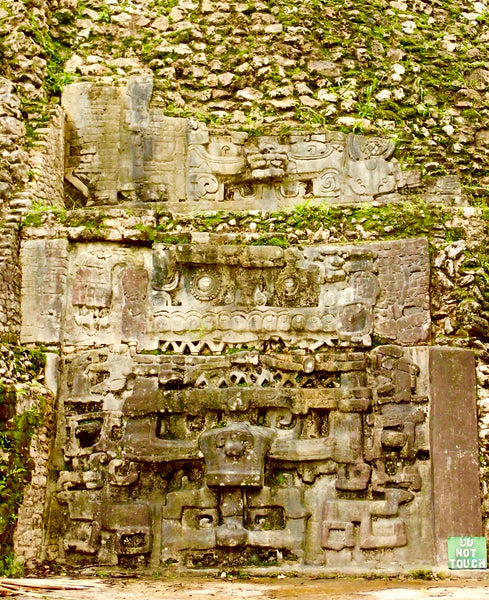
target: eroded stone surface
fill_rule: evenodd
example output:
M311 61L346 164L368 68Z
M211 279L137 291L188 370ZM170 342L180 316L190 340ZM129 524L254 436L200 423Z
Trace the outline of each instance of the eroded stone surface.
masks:
M191 567L220 566L222 560L244 565L257 564L257 556L270 561L289 560L331 567L368 565L380 550L389 549L392 562L431 561L432 535L429 506L419 495L429 497L430 481L428 419L429 384L426 370L413 361L414 349L383 345L370 352L343 352L271 354L248 350L229 355L201 356L132 354L126 348L78 352L66 361L62 398L66 418L58 446L66 466L58 478L56 503L67 527L59 534L67 561L91 560L122 564L133 556L154 567L170 559Z
M419 240L350 246L319 246L298 250L268 246L164 245L155 243L151 249L124 248L113 244L77 244L67 259L64 241L34 240L24 246L25 273L24 286L25 310L23 332L23 341L58 341L61 315L64 309L63 342L79 347L104 344L135 343L140 349L180 351L184 346L192 353L199 353L205 345L212 351L221 351L231 345L263 344L272 338L305 348L317 349L326 345L369 346L373 334L408 344L427 340L429 332L429 272L426 240ZM58 329L50 335L46 330L50 319L56 321ZM47 299L39 302L30 278L35 277L35 286ZM70 274L65 288L61 282L67 268ZM53 245L62 249L62 257L50 250ZM67 305L61 307L64 293Z
M329 570L380 568L387 562L396 569L439 562L444 500L437 497L436 464L432 461L443 376L430 359L437 351L428 349L430 326L429 259L426 239L287 247L231 244L236 238L194 234L191 243L120 243L131 238L116 232L84 238L83 227L60 227L51 233L46 229L23 242L23 342L54 345L60 350L58 430L52 464L55 472L45 549L46 557L72 564L105 564L156 569L173 564L188 568L290 564ZM342 203L397 199L396 192L408 182L392 159L393 145L383 140L354 135L295 133L254 138L240 132L212 131L199 124L166 117L151 103L152 79L137 76L121 89L80 83L65 92L64 103L68 115L66 181L78 202L86 205L155 202L180 213L193 209L273 209L304 201ZM453 350L453 363L473 385L470 362ZM473 473L462 480L468 495L478 496ZM473 458L462 446L458 455L461 474ZM481 518L474 502L469 520L451 519L458 527ZM475 430L468 421L460 439L475 440ZM449 432L446 443L459 444L460 427ZM447 251L451 261L460 259L458 245ZM460 403L462 390L453 386L453 403ZM119 217L110 226L126 228ZM132 219L132 228L147 223Z
M411 186L413 179L410 173L403 173L393 157L394 143L380 138L334 132L313 133L295 132L281 136L252 137L241 131L213 131L203 124L184 119L167 117L162 109L151 103L152 87L151 76L130 76L126 87L104 86L87 82L70 85L63 92L63 105L67 114L67 147L66 180L70 190L76 192L84 204L115 204L126 201L163 202L169 207L180 212L207 209L231 210L256 209L275 209L304 202L357 203L375 200L395 201L399 190Z
M61 341L62 331L62 315L67 269L67 240L55 240L38 241L34 240L26 242L23 248L21 259L24 265L22 283L23 287L22 302L22 311L25 316L22 338L27 342L54 343Z
M388 552L389 567L402 570L410 565L439 564L438 548L444 543L446 489L435 485L443 470L440 460L432 466L432 444L438 444L440 417L449 414L439 398L445 379L438 366L448 351L464 382L474 376L469 352L464 350L386 345L367 351L346 351L267 353L251 350L228 354L200 355L134 353L128 345L79 351L66 355L60 392L60 418L55 457L59 472L49 518L58 526L50 531L49 553L68 562L157 567L172 564L190 568L298 564L341 570L383 567ZM476 440L475 419L458 421L456 428L443 430L445 447L454 447L462 440ZM471 470L472 456L460 450L455 450L461 479L459 487L469 496L478 493L477 478L462 472ZM463 523L480 521L477 502L464 509ZM464 390L453 387L450 402L461 406ZM451 532L460 525L454 517Z
M452 535L454 531L466 531L466 535L481 536L482 532L479 495L475 493L478 483L478 459L475 434L477 423L474 357L472 352L460 349L448 348L432 348L430 354L430 367L433 383L431 441L433 448L433 487L438 491L439 501L434 505L437 545L436 550L440 562L445 562L447 550L443 540ZM458 506L464 506L464 511L456 510Z

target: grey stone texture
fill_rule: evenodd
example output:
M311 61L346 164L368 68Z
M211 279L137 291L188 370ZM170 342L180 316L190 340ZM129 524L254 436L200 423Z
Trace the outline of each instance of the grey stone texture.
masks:
M465 383L450 388L450 405L454 411L464 402L465 388L475 389L471 351L430 348L429 260L426 239L283 248L272 246L152 243L150 248L43 236L23 242L23 342L55 344L61 348L58 426L52 463L58 480L50 494L48 534L42 547L43 556L76 565L88 563L157 569L173 563L180 568L251 567L258 564L309 565L328 571L359 572L367 568L382 569L386 559L399 570L443 564L440 550L445 541L444 503L450 502L446 466L435 457L438 446L455 448L465 496L473 501L464 507L464 517L455 506L450 532L466 535L466 523L480 523L479 490L473 467L476 444L475 415L449 430L439 428L448 409L440 402L447 378L439 366L450 352L452 369ZM373 335L393 342L372 348Z
M59 108L52 110L49 124L38 131L39 139L29 151L19 149L25 141L23 137L19 138L10 136L9 141L11 145L13 162L12 168L18 176L24 176L23 186L18 179L9 179L4 203L0 213L3 219L0 226L0 329L4 340L17 341L20 327L20 298L21 276L19 265L19 227L25 214L33 206L64 206L64 168L63 164L64 142L64 112ZM7 96L8 104L14 103L16 96Z
M287 240L302 246L282 251L227 248L238 239L192 232L194 246L149 243L130 211L138 203L190 215L196 210L274 210L303 203L359 205L398 202L415 188L433 203L456 204L463 202L456 176L428 177L422 189L420 173L400 170L389 141L352 134L286 131L284 135L255 137L165 116L164 108L208 110L207 118L295 120L307 110L312 119L337 116L335 127L403 131L411 152L430 157L426 173L457 163L479 186L487 185L487 71L483 66L487 30L481 2L465 13L459 4L449 11L423 3L390 2L383 25L406 50L350 34L349 23L362 23L362 9L324 6L327 25L343 19L345 27L326 54L318 53L306 27L281 6L181 2L161 16L150 3L110 4L36 1L8 3L0 8L3 60L0 87L0 329L3 340L17 340L21 323L23 342L53 349L46 379L61 394L56 449L50 467L60 489L46 502L53 507L46 534L43 521L48 428L33 445L34 476L19 517L17 552L32 562L46 554L75 564L93 561L158 567L165 555L191 567L281 560L343 570L349 566L381 568L388 559L395 565L442 562L444 535L480 531L476 477L474 382L470 352L424 347L433 342L476 348L482 492L487 499L488 371L487 277L483 263L469 264L482 242L476 212L453 215L453 227L435 223L431 231L431 294L425 241L365 244L376 236L360 222L354 234L340 229L288 231ZM101 234L54 226L49 213L42 213L44 232L24 232L22 302L18 253L20 223L32 204L60 207L108 205L129 207ZM45 46L50 19L54 38L80 50L65 68L90 80L66 90L64 102L68 119L65 174L63 110L54 110L49 127L39 128L44 115L35 111L47 101ZM421 31L434 30L449 26L436 51L438 61L467 54L463 68L447 75L449 101L425 92L430 62L417 57ZM343 75L382 63L382 91ZM35 146L23 121L26 110L42 141ZM2 380L25 381L2 362ZM70 516L65 532L56 531L59 516ZM257 242L254 220L243 241ZM121 78L119 88L99 85ZM385 120L378 119L377 106L385 106ZM240 47L250 37L255 51ZM218 243L224 256L208 249Z
M51 445L55 430L55 396L50 390L39 386L28 386L23 392L24 398L20 398L16 408L17 415L27 410L42 413L42 423L35 431L31 439L29 448L30 462L29 480L23 491L22 504L17 516L17 526L14 533L13 548L15 555L21 559L27 568L35 568L44 558L43 554L45 541L47 512L46 508L49 502L48 487L49 468L51 457Z
M56 446L57 464L63 464L51 508L51 519L59 525L52 532L51 549L62 547L61 558L72 563L89 560L113 564L142 564L156 568L173 561L185 567L257 566L257 555L282 566L298 563L347 572L384 566L388 552L389 567L403 568L442 564L433 547L442 548L446 534L480 534L477 473L474 469L475 418L458 420L450 427L442 427L465 404L466 386L451 387L440 365L449 357L460 379L473 388L473 359L469 351L442 348L381 346L369 351L288 352L276 355L247 350L227 355L153 355L133 353L128 345L108 349L84 350L66 357L60 398L62 419ZM457 462L458 483L442 458L446 447ZM456 485L466 502L457 505L449 485Z
M392 158L394 143L381 138L336 132L308 133L298 131L280 136L251 137L244 131L213 130L199 122L165 116L164 111L151 101L153 80L149 75L129 76L127 86L103 86L88 82L73 84L64 89L62 103L67 115L67 150L66 177L69 186L76 190L84 204L117 204L122 201L165 202L168 208L182 212L207 209L231 210L264 209L273 210L307 201L337 204L399 200L399 191L417 184L415 173L401 171L398 162Z
M388 548L391 564L433 563L428 416L430 390L425 349L384 345L373 351L267 354L249 350L227 355L197 356L132 354L126 344L115 349L78 351L66 359L61 395L66 427L61 428L56 449L66 465L59 475L52 518L65 524L54 536L61 539L64 559L73 562L86 558L118 564L135 557L155 567L171 559L189 567L219 566L224 554L231 553L239 565L253 565L253 552L273 558L338 569L382 564L382 554ZM420 358L421 368L411 357Z
M267 566L314 567L326 572L362 572L389 566L399 570L443 565L445 536L477 532L481 520L476 463L474 366L470 351L430 347L432 328L431 302L441 311L430 289L430 268L440 288L455 277L465 247L461 241L448 245L431 266L426 238L363 241L360 222L352 244L338 234L333 244L306 231L304 243L283 247L259 244L253 220L246 235L192 230L185 244L176 238L163 243L142 235L144 227L158 229L159 210L192 222L192 210L250 210L250 216L304 202L358 206L362 203L398 202L418 176L401 171L392 156L392 143L357 135L297 133L253 138L236 131L214 131L193 122L166 117L152 101L152 79L134 76L124 88L81 83L67 88L63 97L66 122L65 202L84 206L78 226L56 222L55 214L62 206L58 177L52 179L51 210L42 214L43 227L24 228L20 257L22 272L21 343L48 347L59 352L58 379L51 359L48 385L58 393L57 427L51 461L44 537L16 546L29 561L49 559L73 565L98 564L158 570L173 564L182 569ZM468 503L454 506L445 458L447 448L456 448L454 459L461 481L455 491ZM453 182L431 189L432 199L454 203ZM463 382L446 390L445 361ZM55 133L45 148L45 166L61 145ZM454 419L464 405L467 389L471 418L459 422ZM29 504L22 511L21 538L27 539ZM99 220L98 230L83 225L92 215ZM40 190L50 178L40 177L36 183Z
M222 350L233 345L260 344L274 336L302 348L319 349L325 345L370 346L372 334L407 344L427 341L429 334L429 266L426 240L418 239L349 246L316 246L303 249L268 246L250 246L199 244L153 245L151 249L122 247L116 244L72 244L68 253L66 239L40 239L25 241L22 252L24 278L22 292L24 320L21 335L22 343L62 343L79 347L104 344L132 343L145 350L176 349L183 343L193 354L206 347Z
M477 420L476 406L474 357L471 351L453 348L431 348L430 353L430 369L433 393L432 398L430 420L431 425L430 429L433 465L433 486L440 498L433 506L437 545L436 550L440 562L446 560L446 546L443 542L448 536L459 535L455 532L465 531L465 535L482 536L481 508L478 495L474 493L477 488L479 478L478 449L476 442Z
M26 242L23 247L21 255L21 260L23 264L22 303L22 313L24 317L22 328L22 340L26 343L55 343L61 341L62 329L62 315L64 288L67 272L67 240L35 240Z

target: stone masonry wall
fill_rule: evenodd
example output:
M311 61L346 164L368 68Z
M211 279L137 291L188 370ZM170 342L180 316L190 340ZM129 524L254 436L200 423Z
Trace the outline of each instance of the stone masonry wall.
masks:
M427 236L430 242L432 323L430 343L471 348L477 356L481 486L485 518L489 516L489 316L486 260L488 160L488 73L487 69L488 7L484 2L393 2L367 3L304 2L299 6L285 2L240 4L236 2L105 2L47 1L8 2L0 6L0 40L3 59L0 68L0 212L0 328L2 340L17 341L21 322L20 305L19 226L42 225L22 232L30 241L45 237L44 227L72 239L143 244L162 243L191 243L316 244ZM398 208L387 205L392 198L369 194L373 207L333 208L340 196L335 189L329 198L330 211L312 207L281 213L280 204L263 207L245 191L250 214L240 214L236 201L225 207L233 213L183 217L179 208L150 204L168 201L171 176L144 190L138 182L154 168L147 156L147 132L138 128L147 116L129 103L117 118L124 128L138 123L129 136L118 138L117 147L122 150L121 172L104 188L97 174L104 172L103 165L92 170L93 148L84 157L87 172L73 173L69 164L63 191L63 111L48 105L69 81L128 84L134 74L152 81L152 105L158 115L192 118L198 156L205 150L207 163L196 167L193 181L179 182L192 201L212 194L208 210L235 184L229 172L215 171L209 159L230 142L265 133L277 133L293 143L294 130L303 129L301 143L328 129L327 141L353 133L373 133L396 142L395 195ZM42 439L35 481L25 500L17 550L31 561L39 559L42 536L40 521L46 439ZM103 203L110 195L113 204L149 201L147 208L81 210L67 213L63 209ZM77 129L68 127L68 160L77 156L71 137ZM309 198L308 175L298 177ZM139 154L132 156L128 148L136 140ZM211 133L208 142L199 137L205 130ZM24 526L32 519L38 530ZM224 124L231 128L221 140Z
M307 0L298 5L287 0L242 2L222 0L153 2L130 1L124 5L91 0L80 5L77 13L54 15L64 35L69 31L71 56L64 69L75 81L119 82L130 75L152 73L155 78L155 99L169 116L189 116L211 123L235 123L245 129L264 130L322 126L346 132L378 133L397 139L403 162L425 167L429 174L456 174L477 194L488 185L488 72L487 68L488 8L485 2L406 1L344 2Z
M43 519L45 512L46 476L53 422L54 395L46 386L46 373L44 369L44 357L41 352L4 344L0 349L0 493L1 499L0 522L0 569L11 574L15 573L16 564L13 553L14 538L18 548L17 555L21 554L27 558L34 555L38 556L44 530Z
M64 206L63 165L64 141L64 113L59 109L53 111L48 126L38 131L39 139L33 147L26 151L25 161L30 167L30 178L19 191L13 194L5 209L3 225L0 230L2 237L0 244L0 323L1 339L8 341L15 341L18 334L20 323L20 273L18 264L19 240L19 230L23 217L33 204L51 206Z
M167 559L188 567L217 566L227 559L220 549L237 546L244 549L242 565L253 564L249 548L260 547L260 559L275 561L274 553L265 555L261 549L280 548L282 559L342 569L360 566L370 550L391 549L399 562L434 564L426 526L429 471L422 462L431 452L424 429L429 396L426 343L477 348L480 340L472 325L484 303L483 291L474 291L483 278L482 262L486 215L479 208L455 205L462 202L459 194L436 191L402 170L384 198L375 185L371 195L360 193L349 198L349 207L337 207L328 189L306 184L325 174L347 186L351 160L355 165L355 182L376 182L376 172L393 173L387 142L377 138L329 136L328 132L253 140L253 150L233 152L233 133L166 118L161 131L148 133L158 112L138 103L138 118L126 118L134 104L131 95L84 84L68 90L67 183L81 192L76 201L87 208L70 210L40 207L27 214L23 228L22 263L24 264L22 342L60 347L63 362L59 401L64 414L53 460L59 470L56 492L51 491L50 524L71 521L66 531L51 525L45 555L79 565L96 560L133 567L157 567ZM207 212L191 213L185 203L202 207L202 197L193 195L192 181L148 195L157 170L150 162L161 155L154 149L162 142L169 149L162 164L170 172L174 151L187 170L196 167L225 188L251 179L250 190L267 189L247 212L210 211L209 208L225 206L226 191L221 198L205 198ZM203 441L222 428L221 436L279 436L270 447L264 440L261 457L248 477L229 472L222 484L226 489L214 498L212 488L226 470ZM279 189L288 164L296 165L287 175L304 185L306 199L318 195L318 201L293 209L271 203L271 190ZM104 150L104 102L121 125ZM292 406L293 443L280 443L280 434ZM313 148L312 163L318 170L301 168L299 147ZM389 511L375 534L365 511ZM102 162L112 153L120 157L119 169L105 171ZM416 554L410 545L414 529L422 532L422 549ZM359 538L346 523L362 512ZM209 422L197 422L196 407L206 406ZM202 446L207 472L207 485L195 447ZM432 261L430 299L428 300L428 239ZM459 301L478 293L482 298L479 306ZM398 430L401 412L414 429ZM331 164L330 149L344 153L344 159ZM388 508L375 505L375 494L385 494ZM366 501L355 504L353 492L364 490ZM200 516L179 517L180 505ZM327 500L322 510L309 486ZM478 512L476 452L476 490L469 498ZM359 428L358 414L366 411L365 429ZM248 487L261 489L255 504ZM172 469L181 460L185 466L183 475ZM133 145L126 140L126 130L135 132ZM252 524L251 510L265 530ZM422 344L408 350L392 345ZM316 459L307 464L305 447ZM139 90L134 77L127 89ZM229 163L240 167L229 175ZM141 490L153 490L147 500Z
M32 201L26 186L36 195L37 189L31 184L36 177L36 166L44 161L33 147L39 136L50 135L47 129L34 133L35 127L42 127L49 118L48 93L45 83L48 71L47 33L49 16L57 3L33 1L28 3L20 2L6 2L0 9L0 33L2 56L0 94L0 145L2 149L0 157L1 238L0 247L0 323L1 339L15 341L19 325L19 272L16 258L18 254L18 231L22 214ZM48 173L55 188L60 172L56 175L52 172ZM53 119L57 137L62 135L59 122ZM59 162L60 148L54 152ZM58 170L62 168L58 161Z

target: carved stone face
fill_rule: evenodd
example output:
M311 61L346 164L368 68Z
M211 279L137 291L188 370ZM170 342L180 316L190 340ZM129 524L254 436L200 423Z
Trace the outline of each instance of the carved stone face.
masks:
M241 430L238 428L223 431L216 436L216 448L221 449L228 458L234 460L240 460L245 454L249 454L252 450L254 445L253 435L246 429Z
M272 431L263 427L251 426L247 423L232 423L224 428L214 428L203 433L199 440L199 446L204 455L206 470L206 480L208 486L232 487L262 487L264 470L265 457L273 435Z

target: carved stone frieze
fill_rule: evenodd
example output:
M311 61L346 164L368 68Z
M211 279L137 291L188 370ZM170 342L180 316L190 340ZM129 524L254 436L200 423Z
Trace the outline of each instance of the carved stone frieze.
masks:
M209 244L175 245L154 244L152 248L137 249L105 244L75 244L70 255L65 252L62 258L41 253L47 241L37 240L24 246L25 272L36 272L36 281L43 290L51 284L51 273L58 268L62 283L65 272L70 274L53 307L51 319L61 322L64 315L63 342L77 346L134 343L142 350L169 349L168 344L185 344L190 353L201 352L205 346L220 351L227 345L256 345L274 339L288 345L317 349L326 346L369 346L374 335L408 344L426 341L429 331L429 273L427 243L422 239L350 246L322 246L288 249L271 246L218 246ZM57 341L59 331L50 339L43 326L45 305L39 304L24 314L23 336L25 341L35 341L35 328L39 331L37 341ZM31 285L26 277L23 290L30 293ZM62 307L63 292L67 304Z
M239 130L218 129L190 120L167 117L153 94L152 76L137 74L119 86L82 81L64 88L66 208L112 205L97 231L75 224L94 210L84 208L50 231L53 214L42 215L43 228L24 228L21 238L22 298L21 343L48 349L52 359L46 378L57 392L57 423L48 479L44 557L68 565L112 565L156 572L170 565L189 569L260 567L334 573L363 573L376 569L399 571L446 565L446 537L481 534L474 358L470 350L430 346L430 259L427 239L379 240L380 232L346 229L318 222L295 236L292 218L274 219L265 237L251 216L305 204L329 206L390 203L406 198L406 191L421 185L419 172L403 172L394 156L395 143L378 137L327 131L294 131L258 136ZM216 232L203 232L213 219L193 221L194 211L252 211L222 222ZM313 244L326 239L357 240L342 244ZM450 192L453 182L445 178L437 192ZM272 246L283 237L287 247Z
M348 571L384 566L386 555L395 569L439 562L444 550L439 532L458 533L440 522L440 500L432 482L466 496L477 494L477 465L468 454L457 455L457 469L470 475L450 484L444 453L437 452L432 441L449 449L451 442L441 441L440 410L456 416L458 427L446 427L455 441L475 439L475 422L461 419L466 394L473 394L473 357L470 351L427 347L430 323L428 246L425 239L290 248L209 244L154 244L142 247L98 242L79 243L43 238L23 242L23 342L57 345L60 352L57 432L52 464L56 479L51 493L47 543L49 557L72 564L106 564L157 569L173 563L186 568L291 564L311 565L316 569ZM257 149L246 161L257 177L272 181L291 165L279 147L264 158ZM470 516L456 515L456 522L476 533L479 517L473 501ZM440 368L447 355L454 385L446 392ZM370 146L349 150L367 157ZM374 146L372 152L388 154L391 149ZM448 393L450 407L442 401Z
M294 132L282 135L253 137L242 131L213 131L203 124L165 116L164 111L151 102L153 80L146 76L132 76L125 87L104 86L87 82L72 84L64 89L62 103L67 116L67 151L65 179L72 196L78 194L84 204L113 204L130 201L148 202L161 201L180 212L198 209L238 210L249 209L275 209L305 202L355 203L373 201L396 201L399 191L415 178L401 171L398 162L392 158L395 143L380 138L334 132Z
M63 366L66 373L61 392L64 418L56 445L64 463L57 482L56 511L66 516L66 529L59 534L66 560L74 562L92 559L121 565L133 558L154 566L170 560L191 566L211 566L226 552L239 551L253 565L252 552L278 552L287 559L325 566L369 564L378 550L388 549L400 561L422 538L431 549L427 504L416 498L429 492L429 465L430 447L428 431L429 380L423 353L413 348L381 346L371 351L261 353L256 350L209 356L132 354L129 349L76 352Z

